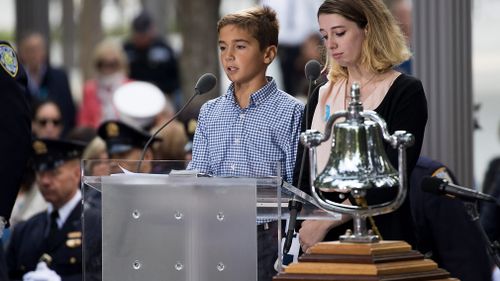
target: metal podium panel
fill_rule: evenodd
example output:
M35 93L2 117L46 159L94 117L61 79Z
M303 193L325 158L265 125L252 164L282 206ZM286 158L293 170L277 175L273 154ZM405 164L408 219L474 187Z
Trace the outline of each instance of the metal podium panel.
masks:
M278 220L277 246L281 243L281 221L289 217L288 203L292 199L302 202L303 207L299 217L303 219L339 219L340 215L322 210L310 196L281 180L278 167L275 174L263 174L254 169L254 178L242 177L206 177L207 175L185 170L186 163L181 161L82 160L82 187L84 204L83 219L83 243L84 281L145 280L205 281L220 280L257 280L257 245L256 220ZM149 173L134 173L140 163L153 168ZM281 246L278 252L278 267L281 271Z
M256 254L257 242L255 225L256 211L256 183L254 179L208 178L139 174L127 175L102 176L102 280L191 280L240 280L242 275L247 280L256 280L257 258Z

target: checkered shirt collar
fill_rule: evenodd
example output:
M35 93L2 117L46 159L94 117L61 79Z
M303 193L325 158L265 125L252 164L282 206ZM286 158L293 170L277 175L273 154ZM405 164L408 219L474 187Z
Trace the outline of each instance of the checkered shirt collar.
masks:
M267 76L266 78L268 83L261 88L255 92L250 96L250 102L249 106L253 106L253 105L257 106L262 103L268 98L270 97L270 95L277 92L277 86L275 80L271 77ZM231 102L236 105L237 103L235 96L234 87L234 83L231 83L227 90L225 97Z

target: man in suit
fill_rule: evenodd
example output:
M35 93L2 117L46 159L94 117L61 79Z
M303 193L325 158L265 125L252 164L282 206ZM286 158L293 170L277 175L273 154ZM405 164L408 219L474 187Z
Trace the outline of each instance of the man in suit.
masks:
M0 187L0 280L7 280L7 272L3 252L2 238L4 231L8 224L12 210L21 182L24 170L30 151L31 130L30 113L25 94L26 90L26 75L23 69L18 62L17 56L10 44L0 40L0 131L3 135L0 139L0 179L2 183Z
M81 219L82 207L81 201L82 195L79 188L80 178L80 157L85 145L74 142L59 140L39 139L33 141L33 149L37 183L44 198L49 204L48 210L38 213L28 220L15 226L12 235L7 251L7 263L9 271L9 277L13 280L19 280L28 272L35 270L40 260L45 261L50 268L61 277L63 281L82 280L82 223Z
M63 123L63 135L65 135L75 126L76 114L76 108L73 100L67 75L65 71L61 69L53 67L49 62L47 52L47 42L41 33L30 33L22 37L19 46L19 60L26 70L28 78L28 96L34 104L38 101L51 100L55 102L61 110Z

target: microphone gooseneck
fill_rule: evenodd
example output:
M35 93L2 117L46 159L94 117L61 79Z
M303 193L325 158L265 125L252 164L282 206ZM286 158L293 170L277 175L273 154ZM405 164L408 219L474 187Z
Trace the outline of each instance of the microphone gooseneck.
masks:
M137 166L137 172L139 172L146 153L147 149L151 143L155 138L161 130L162 130L176 118L177 118L180 113L189 105L196 96L204 94L208 92L214 88L217 83L217 79L215 75L211 73L204 73L198 80L195 86L195 91L194 93L181 109L158 129L154 133L148 140L144 146Z
M309 103L312 90L313 82L318 79L321 73L321 67L320 63L316 60L309 60L306 64L304 69L305 75L308 80L308 86L307 101L305 111L305 115L306 127L308 123L309 107ZM297 218L298 213L302 210L302 203L293 198L293 199L289 201L290 220L283 249L283 251L286 255L289 251L291 246ZM305 164L306 146L304 148L302 156L297 188L300 189L301 182L302 178L303 170Z

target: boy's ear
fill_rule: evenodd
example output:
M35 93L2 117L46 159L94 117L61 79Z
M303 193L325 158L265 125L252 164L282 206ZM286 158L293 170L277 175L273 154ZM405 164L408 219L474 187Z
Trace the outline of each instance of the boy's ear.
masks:
M267 47L264 53L264 63L269 64L271 64L274 59L275 59L277 52L277 47L274 45L272 45Z

